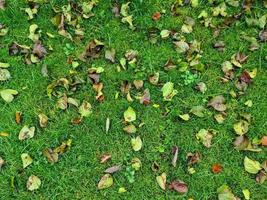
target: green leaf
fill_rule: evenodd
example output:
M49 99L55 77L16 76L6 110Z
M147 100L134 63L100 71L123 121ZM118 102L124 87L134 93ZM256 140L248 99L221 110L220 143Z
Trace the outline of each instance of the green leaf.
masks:
M245 170L249 173L253 174L257 174L262 168L260 163L257 161L252 160L247 157L245 157L244 160L244 164Z
M111 175L109 174L105 174L100 180L98 184L98 189L105 189L111 187L113 184L113 179Z
M5 90L1 90L0 93L1 97L8 103L12 102L14 98L14 95L16 95L19 93L15 90L9 89L3 89Z
M11 78L10 72L6 69L1 69L0 67L0 81L5 81Z
M217 189L218 196L218 200L236 200L236 198L235 196L232 192L230 187L226 185L223 185Z
M137 138L132 138L131 140L131 144L134 151L140 151L142 147L142 141L140 137L140 136L135 137Z
M124 118L126 122L131 122L136 120L136 114L133 108L132 107L128 107L128 108L124 113Z
M174 90L174 84L172 82L168 82L164 84L161 90L162 90L163 97L165 101L171 101L173 97L177 94L177 90Z
M244 196L245 199L248 200L250 199L250 191L247 189L243 189L242 192Z
M196 138L201 141L203 145L209 148L211 145L211 141L213 137L212 133L209 133L211 132L205 129L201 129L196 135Z
M23 164L23 168L25 168L31 164L32 164L33 160L28 153L25 153L21 154L21 159Z
M236 134L241 135L243 135L247 133L248 132L248 128L249 126L248 122L244 120L240 120L239 122L235 123L233 127L236 133Z
M8 63L4 63L0 62L0 68L6 68L10 67L10 64Z
M92 107L90 103L86 101L83 101L82 105L79 107L79 113L80 113L82 117L88 117L92 112Z
M34 42L38 41L39 39L39 34L37 34L35 33L38 28L38 26L39 25L33 24L29 27L29 31L30 33L28 37L30 39Z

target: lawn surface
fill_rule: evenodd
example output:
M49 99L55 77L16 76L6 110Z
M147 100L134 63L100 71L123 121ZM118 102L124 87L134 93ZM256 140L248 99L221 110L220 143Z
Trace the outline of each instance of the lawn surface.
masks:
M133 16L134 30L121 21L122 16L115 17L111 10L116 2L101 0L91 11L95 15L87 19L80 17L78 24L84 31L84 37L75 35L75 28L65 22L65 28L73 37L73 41L57 33L59 28L50 21L57 14L52 8L58 8L62 14L61 6L68 5L68 1L51 0L50 3L39 4L38 12L30 21L24 9L30 7L26 0L6 0L6 8L0 11L0 23L8 28L8 33L0 38L0 62L10 64L9 71L12 77L5 81L0 81L0 89L13 89L19 92L10 104L0 98L0 132L10 134L6 136L0 136L0 157L6 161L0 170L0 199L186 199L205 200L218 199L217 188L225 184L230 187L235 196L244 199L242 190L248 189L252 200L267 200L267 181L261 184L255 181L256 174L248 173L243 166L245 156L262 164L267 158L267 148L260 144L260 139L267 134L267 43L259 39L259 32L265 29L259 25L248 25L245 18L257 20L267 12L262 1L254 1L250 11L244 11L241 4L237 8L226 4L227 16L212 16L212 9L218 5L203 1L194 8L190 5L178 6L176 16L170 11L175 0L135 0L130 3L128 13ZM28 38L29 26L36 23L40 31L40 39L48 53L36 63L25 64L25 58L30 55L9 55L9 47L14 42L32 47L35 42ZM233 142L237 135L232 126L239 121L243 112L251 114L249 129L246 136L261 148L261 152L239 151L234 148ZM198 61L204 65L204 70L188 67L185 71L181 70L183 63L189 63L187 53L178 53L173 42L176 38L175 32L183 36L188 44L194 40L201 43L200 52L193 52L202 56ZM88 102L92 105L92 114L84 117L80 124L73 124L73 119L80 116L77 108L70 104L66 110L58 109L57 102L64 93L69 97ZM231 61L231 57L239 51L248 56L247 60L242 63L242 68L233 66L233 79L223 83L221 79L224 75L221 64L226 61ZM100 75L100 80L103 85L104 100L100 102L95 97L97 93L92 89L92 82L88 77L88 68L101 67L105 70ZM99 58L89 58L84 62L79 59L87 44L95 38L106 45L100 52ZM71 146L59 156L58 162L51 164L43 154L45 148L56 148L69 139L73 140ZM46 94L48 85L61 78L66 78L70 81L75 76L81 78L85 82L76 86L70 85L68 90L61 86L54 88L51 98ZM107 168L118 164L122 165L122 170L112 174L114 183L110 188L99 190L98 183ZM244 92L235 87L235 83L245 70L250 72L257 68L257 74ZM200 129L213 130L217 132L213 137L210 148L205 147L196 137ZM132 66L129 62L124 70L120 63L126 50L138 50L137 62ZM223 94L227 110L220 112L207 105L211 98ZM166 82L172 82L177 93L170 101L164 101L161 89ZM188 192L182 195L168 187L173 180L181 180L188 184ZM35 128L35 137L20 141L17 136L24 125ZM200 161L192 166L196 173L189 174L187 156L189 152L202 154ZM38 176L42 182L40 187L34 191L27 190L26 183L30 175ZM217 28L205 27L197 17L205 9ZM195 20L192 33L182 33L181 29L187 15ZM130 105L136 113L136 119L133 123L125 122L123 113ZM141 95L148 87L151 97L148 105L141 104L136 97ZM130 139L138 136L142 139L143 145L140 151L133 151ZM166 191L162 190L155 179L164 172L167 174L167 187ZM201 105L207 109L202 118L190 113L192 107ZM121 90L121 84L126 81L132 84L130 92L132 103ZM140 169L132 176L128 175L135 170L131 167L131 160L136 157L143 163ZM32 164L23 169L21 153L28 153L33 160ZM105 58L105 50L116 49L115 64ZM40 127L38 116L42 112L49 118L46 128ZM149 38L149 31L150 27L157 28L156 34L157 42L152 44ZM148 77L156 72L160 74L158 85L150 84ZM178 160L175 168L172 164L172 148L178 146ZM136 133L128 134L122 129L128 124L134 124L137 129ZM251 41L244 40L244 36L255 38L258 45L254 51L250 50ZM224 21L227 17L244 12L227 27ZM224 122L220 124L213 118L218 112L226 115ZM163 66L170 58L177 68L166 70ZM134 87L133 80L144 80L144 86L138 90ZM200 82L205 83L207 90L203 93L194 88ZM102 165L100 161L101 155L109 153L112 158ZM224 41L224 51L220 51L212 46L219 41ZM217 174L212 172L213 164L219 164L223 169ZM171 30L170 35L164 40L160 35L161 30ZM157 12L162 12L159 20L153 20L151 16ZM42 65L47 65L48 77L41 73ZM21 111L21 123L16 123L15 114ZM187 122L178 116L184 114L189 114L190 118ZM80 65L74 69L70 60L76 60ZM151 166L155 161L160 169L152 171ZM110 128L106 131L106 119L110 118ZM71 14L74 19L77 13L72 8ZM117 192L123 187L128 191L122 193ZM214 34L219 27L220 32L216 38ZM119 6L128 2L118 1ZM53 34L54 38L50 37L45 33ZM236 98L231 91L236 93Z

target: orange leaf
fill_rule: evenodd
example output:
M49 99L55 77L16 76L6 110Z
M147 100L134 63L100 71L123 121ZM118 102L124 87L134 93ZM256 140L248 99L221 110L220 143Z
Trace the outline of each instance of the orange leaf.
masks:
M222 170L222 166L219 164L214 164L212 167L212 172L215 174L219 174Z
M264 146L267 146L267 136L263 136L261 140L261 144Z
M20 124L21 122L21 112L17 111L15 115L15 120L17 124Z
M160 12L156 12L152 15L152 19L155 21L159 20L161 16L161 13Z

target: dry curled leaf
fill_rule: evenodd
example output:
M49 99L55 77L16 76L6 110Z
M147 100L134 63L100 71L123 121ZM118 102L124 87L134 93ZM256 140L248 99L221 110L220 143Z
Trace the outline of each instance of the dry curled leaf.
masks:
M174 180L174 182L173 180L169 186L169 188L174 190L180 194L186 194L188 192L188 188L187 184L180 180Z
M172 150L173 155L172 162L173 167L176 167L178 156L178 152L179 150L177 146L174 146Z
M193 153L189 152L186 157L187 157L187 160L188 164L187 162L188 166L189 166L193 165L199 162L200 160L200 153L198 152Z
M161 17L161 13L160 12L156 12L152 15L152 19L155 21L158 21Z
M104 47L104 43L101 42L96 39L93 40L92 39L86 47L84 52L80 55L80 59L83 61L86 61L87 59L94 58L98 58L100 55L101 51Z

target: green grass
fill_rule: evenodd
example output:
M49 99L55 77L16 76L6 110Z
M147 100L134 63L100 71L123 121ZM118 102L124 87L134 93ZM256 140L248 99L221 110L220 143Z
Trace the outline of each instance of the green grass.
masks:
M147 38L147 28L152 28L180 30L185 15L176 17L170 15L170 7L173 1L149 0L143 2L133 1L130 12L134 15L134 23L137 27L137 31L132 31L111 14L111 2L102 0L94 10L95 16L87 20L83 19L81 24L85 29L85 37L82 42L72 43L74 47L73 56L77 56L91 39L98 39L105 43L105 48L116 48L117 59L121 58L128 49L139 50L139 67L144 69L145 88L150 88L152 104L145 107L137 101L130 103L124 98L114 99L115 92L120 91L120 83L124 80L132 81L137 77L133 71L116 72L116 64L111 64L104 59L103 52L100 58L81 65L77 70L84 78L88 68L94 65L103 67L106 71L100 76L104 86L105 101L99 104L95 99L95 93L88 82L73 96L81 101L85 99L93 105L93 114L79 125L71 125L71 119L78 116L77 110L72 107L63 112L55 108L56 98L49 99L46 94L47 85L54 80L67 76L71 68L67 63L67 57L64 53L64 48L70 41L58 35L50 20L54 15L51 5L64 5L67 1L50 1L53 3L41 5L35 18L29 22L22 8L27 7L25 1L7 0L8 5L5 11L0 11L1 22L9 27L9 34L0 38L0 62L7 62L11 64L10 71L13 77L9 82L0 82L0 88L10 88L18 90L19 94L12 103L8 104L0 99L0 131L11 133L9 137L0 137L0 155L7 163L0 172L0 199L187 199L191 197L196 200L217 199L216 189L223 184L228 184L236 195L242 198L242 189L249 189L253 200L267 200L267 184L257 184L254 176L244 171L243 160L245 155L261 162L266 159L266 147L261 153L245 152L237 152L232 145L235 135L232 127L240 112L250 112L253 118L248 134L249 138L266 136L267 120L267 62L264 58L267 54L267 43L260 43L260 49L253 52L248 51L249 44L240 37L242 30L257 38L259 29L247 26L243 16L238 24L222 30L220 36L214 40L212 30L204 27L197 21L193 33L185 36L189 39L196 39L202 43L203 56L202 61L208 69L198 77L207 84L208 91L204 94L196 92L193 85L185 86L179 70L164 71L163 66L170 57L175 61L182 57L174 50L171 40L159 40L157 44L151 44ZM219 79L222 75L221 64L239 50L249 54L248 62L242 66L247 70L258 68L258 74L244 96L234 100L228 92L235 87L233 83L222 84ZM20 44L32 45L32 41L28 39L28 27L35 22L42 31L42 40L45 46L51 45L54 49L38 65L25 65L21 56L8 56L8 47L14 40ZM203 101L220 94L226 97L228 108L226 121L221 125L217 124L211 115L201 118L193 117L187 122L180 121L177 114L189 112L193 105L205 105ZM106 168L115 164L120 164L128 154L130 158L137 157L142 161L141 171L136 172L134 184L129 184L122 171L113 175L115 183L111 188L99 191L96 186ZM145 125L134 135L140 135L144 145L140 152L132 152L130 141L131 137L123 132L123 113L131 105L137 113L137 124L144 121ZM189 184L189 191L187 195L181 196L174 192L161 190L156 182L155 177L162 172L166 172L168 181L179 178ZM171 102L164 102L160 90L162 86L152 86L147 80L147 75L160 70L160 84L172 80L178 93ZM56 147L69 137L74 141L70 150L64 154L56 164L49 164L41 151L48 147ZM218 130L218 134L214 137L212 146L209 150L196 141L195 134L202 128ZM199 151L202 156L201 162L195 166L196 173L192 175L187 174L186 153ZM18 139L18 134L23 125L29 125L37 127L35 138L20 142ZM27 179L32 174L37 175L42 181L42 187L33 193L26 190ZM178 163L176 169L171 166L171 149L175 144L180 148ZM37 116L41 112L46 113L50 119L48 127L44 129L39 127ZM23 170L20 154L28 152L35 161L27 168ZM186 14L195 18L205 6L205 2L198 8L182 8ZM217 40L225 41L226 49L223 54L212 48L212 44ZM107 152L112 153L112 160L105 164L99 164L99 156ZM213 163L222 163L223 172L215 176L210 170ZM152 13L166 9L161 21L155 22L151 20ZM43 63L48 64L49 78L42 77L40 70ZM22 125L17 125L14 117L17 110L23 113ZM112 124L109 133L105 133L105 122L107 117L111 118ZM150 169L154 160L160 165L160 172L154 172ZM262 15L265 11L261 3L256 3L255 11ZM250 109L243 105L246 100L253 100L253 105ZM54 34L57 38L51 39L45 35L46 31ZM118 194L119 187L126 187L127 193ZM16 181L16 189L11 187L12 176ZM167 116L163 115L167 106L170 110ZM160 108L153 108L152 103L160 104ZM243 70L239 69L235 72L239 74ZM160 147L165 152L159 152Z

